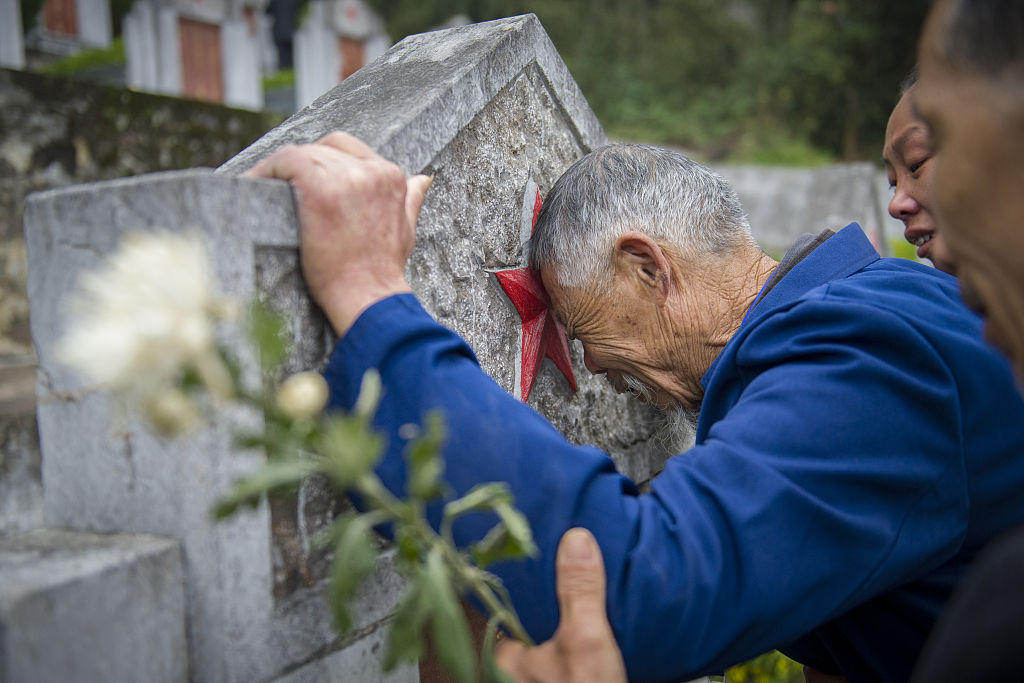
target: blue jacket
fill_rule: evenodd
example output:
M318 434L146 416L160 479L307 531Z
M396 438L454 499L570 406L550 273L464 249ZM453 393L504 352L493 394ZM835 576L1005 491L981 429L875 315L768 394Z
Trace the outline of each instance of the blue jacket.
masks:
M981 340L981 322L961 305L955 278L905 260L881 259L856 225L849 226L813 251L759 301L702 379L706 390L694 448L671 459L645 496L598 449L571 445L534 410L511 397L480 370L466 342L430 318L411 295L395 296L368 308L339 343L326 370L334 406L351 407L366 369L379 368L386 390L376 421L390 442L379 472L390 489L401 492L404 481L400 426L440 407L449 425L446 478L459 495L482 481L507 481L533 528L541 553L539 559L497 566L525 625L538 642L551 636L559 618L554 590L554 552L565 529L584 525L599 539L608 573L608 611L632 681L670 681L720 670L772 648L781 648L818 669L844 672L852 681L906 681L924 639L965 566L985 542L1024 519L1024 409L1005 361ZM459 544L477 541L495 520L477 518L455 525Z

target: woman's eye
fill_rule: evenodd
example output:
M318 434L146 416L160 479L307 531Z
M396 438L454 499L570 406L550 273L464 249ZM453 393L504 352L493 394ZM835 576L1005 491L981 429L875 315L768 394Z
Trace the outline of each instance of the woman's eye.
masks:
M924 159L916 163L912 164L911 163L908 167L909 172L913 174L917 172L923 165L928 159Z

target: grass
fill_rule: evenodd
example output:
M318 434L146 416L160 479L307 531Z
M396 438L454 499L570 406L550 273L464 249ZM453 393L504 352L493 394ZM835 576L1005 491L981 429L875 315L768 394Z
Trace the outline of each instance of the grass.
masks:
M108 47L87 49L44 66L38 70L43 74L59 76L67 76L79 74L98 68L115 64L124 64L126 60L123 39L119 37Z

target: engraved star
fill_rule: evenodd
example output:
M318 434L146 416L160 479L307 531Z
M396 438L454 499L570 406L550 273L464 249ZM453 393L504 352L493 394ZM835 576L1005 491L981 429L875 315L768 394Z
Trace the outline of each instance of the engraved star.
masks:
M528 268L520 268L494 272L497 280L515 307L521 319L522 337L520 383L520 397L524 402L528 399L544 357L550 358L565 377L573 391L578 391L573 372L565 329L553 314L548 296L538 275ZM535 225L541 206L541 196L538 188L534 204L531 228Z

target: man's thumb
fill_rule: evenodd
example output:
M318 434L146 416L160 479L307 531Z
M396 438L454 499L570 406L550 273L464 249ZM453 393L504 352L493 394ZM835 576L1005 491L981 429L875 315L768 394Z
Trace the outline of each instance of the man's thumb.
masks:
M595 618L606 619L605 608L605 588L606 582L604 566L599 546L591 533L583 528L573 528L564 534L559 545L556 558L556 586L562 621L589 620Z
M417 175L407 179L407 190L405 204L405 208L408 220L411 226L415 227L424 200L425 194L433 182L433 176Z

